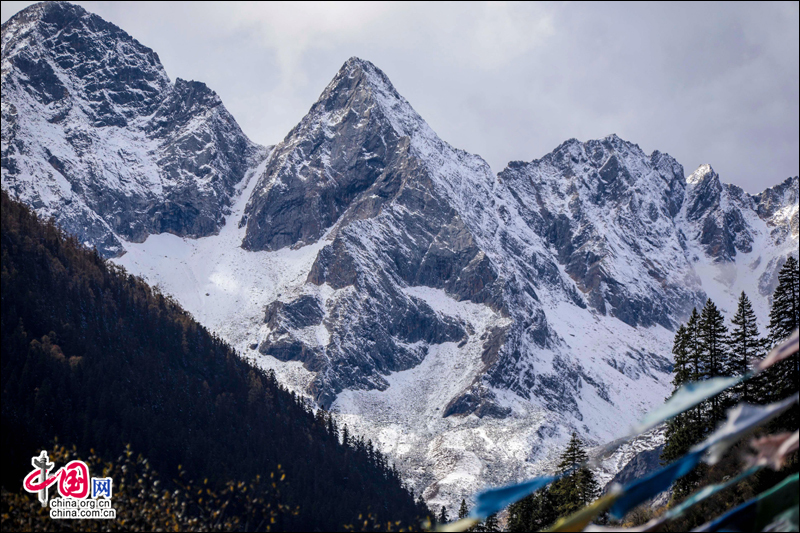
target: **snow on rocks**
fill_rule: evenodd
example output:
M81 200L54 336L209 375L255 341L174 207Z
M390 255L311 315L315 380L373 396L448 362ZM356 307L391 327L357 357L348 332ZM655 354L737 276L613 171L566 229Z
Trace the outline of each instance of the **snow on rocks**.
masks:
M484 487L551 471L572 430L593 446L615 440L670 393L672 329L709 295L730 316L739 291L747 290L763 323L781 262L798 247L798 188L796 176L754 197L723 183L707 164L686 178L682 167L666 153L649 153L615 135L582 143L572 138L537 161L511 163L497 176L480 157L454 148L440 139L376 66L355 57L348 60L301 122L275 148L258 148L245 137L215 94L202 83L168 79L155 53L114 26L70 3L30 6L3 25L2 186L130 271L175 297L200 322L227 340L246 358L275 372L284 384L330 410L355 433L375 441L403 471L406 481L432 505L453 506ZM637 452L660 444L658 435L632 441L602 465L601 479L611 478ZM68 48L67 35L87 43L81 50Z

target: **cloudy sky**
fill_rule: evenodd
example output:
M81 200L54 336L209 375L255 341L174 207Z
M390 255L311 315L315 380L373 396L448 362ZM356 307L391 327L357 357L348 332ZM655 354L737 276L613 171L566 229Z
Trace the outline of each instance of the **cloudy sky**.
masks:
M278 143L308 110L348 56L357 56L374 62L445 141L484 157L497 173L510 161L540 158L568 138L587 140L615 133L649 151L668 152L684 165L687 174L703 163L710 163L726 182L735 183L753 193L799 173L798 3L675 4L581 3L347 4L76 2L125 30L158 53L170 77L201 80L215 90L252 140L264 144ZM2 1L2 22L31 2Z

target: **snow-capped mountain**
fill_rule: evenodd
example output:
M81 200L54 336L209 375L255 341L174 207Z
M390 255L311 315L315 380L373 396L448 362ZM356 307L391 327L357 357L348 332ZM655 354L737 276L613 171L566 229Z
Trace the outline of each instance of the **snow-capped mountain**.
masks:
M156 54L111 24L71 4L53 3L28 7L2 26L2 186L121 264L172 295L199 320L263 367L274 368L283 382L331 410L355 432L371 438L401 466L412 486L433 504L449 506L487 484L504 482L546 470L573 429L595 445L617 438L670 393L671 346L675 326L709 296L731 317L740 291L747 291L764 326L778 268L798 246L798 177L753 196L723 182L706 164L687 177L682 166L666 153L648 153L614 135L585 143L570 139L539 160L512 163L496 176L480 157L452 147L438 137L377 67L356 57L347 61L300 123L272 150L250 144L214 93L198 82L169 82ZM652 433L604 463L604 479L610 479L638 451L660 445L660 433Z
M735 302L730 300L730 295L744 291L750 295L764 330L768 318L770 298L778 282L777 275L787 254L798 254L798 177L789 178L755 196L747 193L737 186L722 183L719 177L709 165L702 165L686 179L686 199L675 222L687 236L686 249L695 271L702 280L704 292L716 302L720 302L722 311L730 316L735 312Z
M193 313L264 367L275 368L282 380L333 410L352 429L380 443L432 503L449 505L485 485L539 472L551 465L552 454L573 428L596 444L619 437L642 414L669 395L673 328L709 294L730 313L742 287L758 301L761 320L766 320L767 294L755 280L769 278L798 243L790 222L797 217L796 177L755 198L740 192L737 206L728 206L731 187L722 185L702 215L689 207L699 191L677 162L667 154L650 153L613 135L598 141L569 141L538 161L511 164L496 177L481 158L450 147L437 136L373 64L353 57L347 61L308 113L253 174L219 237L182 241L171 235L153 236L141 245L129 245L120 263L176 294ZM705 250L699 218L716 216L725 234L741 233L723 214L735 209L755 243L732 260ZM604 463L604 476L611 478L641 446ZM641 442L660 445L659 435Z
M108 256L123 253L122 241L141 242L150 234L166 232L196 237L218 232L235 188L248 168L264 156L264 149L250 142L214 92L202 83L179 79L171 83L155 52L141 44L119 28L75 5L63 2L50 2L29 6L2 25L2 186L46 216L54 216L59 224Z

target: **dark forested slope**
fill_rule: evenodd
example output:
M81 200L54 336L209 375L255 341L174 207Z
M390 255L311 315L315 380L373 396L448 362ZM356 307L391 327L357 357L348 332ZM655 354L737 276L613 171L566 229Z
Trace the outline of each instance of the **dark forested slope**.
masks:
M271 376L241 360L228 345L198 324L176 302L88 250L51 223L41 221L29 209L2 193L2 414L3 488L20 491L22 477L30 468L30 458L58 437L61 442L74 443L79 451L92 449L111 458L128 444L146 456L165 479L176 478L179 464L194 479L208 478L211 484L265 476L280 464L287 476L281 492L285 503L300 507L300 514L283 525L292 529L337 529L366 512L408 524L422 512L401 485L398 474L372 446L351 439L343 446L334 423L286 391Z

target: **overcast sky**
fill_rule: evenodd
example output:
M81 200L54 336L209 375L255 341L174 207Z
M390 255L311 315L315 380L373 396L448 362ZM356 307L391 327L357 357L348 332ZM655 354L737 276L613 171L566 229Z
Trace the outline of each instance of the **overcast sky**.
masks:
M799 145L798 3L666 4L597 3L499 4L346 4L75 2L119 26L158 53L170 77L203 81L216 91L250 138L262 144L277 144L304 115L347 58L357 56L376 63L442 139L459 148L482 155L497 173L510 161L538 159L571 137L584 141L614 133L641 146L648 153L656 149L672 154L690 174L699 164L710 163L724 180L754 193L798 173ZM31 2L2 2L2 22Z

